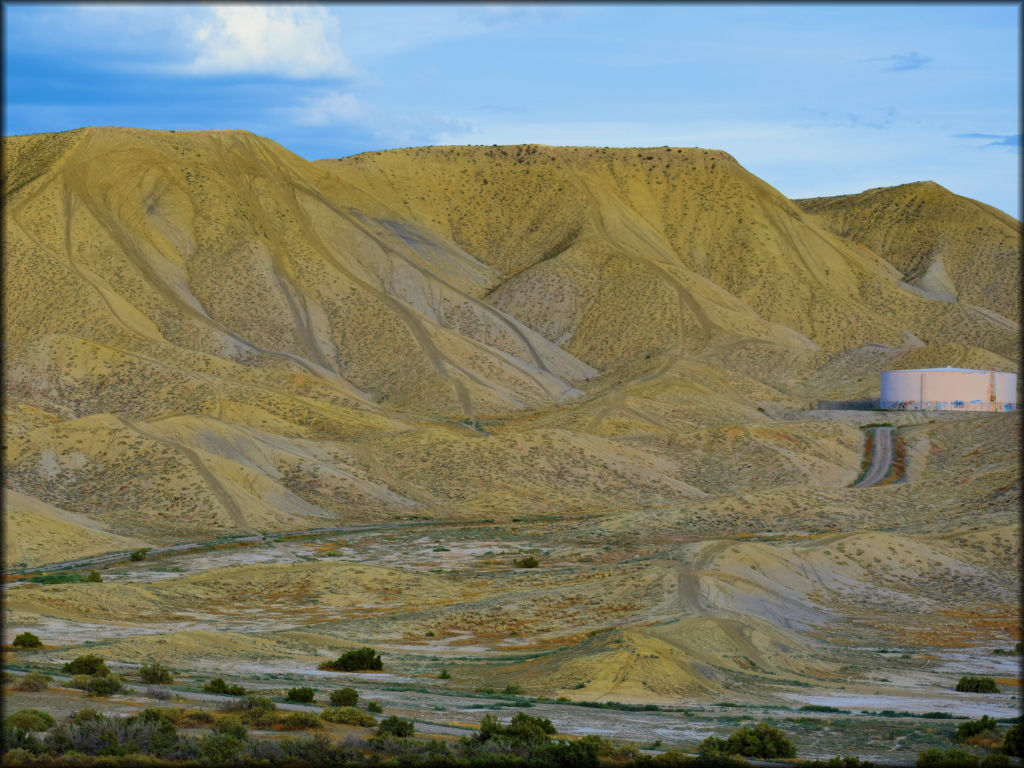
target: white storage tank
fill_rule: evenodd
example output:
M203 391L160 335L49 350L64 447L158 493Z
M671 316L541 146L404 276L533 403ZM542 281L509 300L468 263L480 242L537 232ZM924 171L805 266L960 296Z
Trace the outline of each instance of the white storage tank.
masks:
M953 410L976 411L1012 411L1017 409L1017 377L1016 373L946 367L938 368L882 371L881 376L880 408L890 410Z

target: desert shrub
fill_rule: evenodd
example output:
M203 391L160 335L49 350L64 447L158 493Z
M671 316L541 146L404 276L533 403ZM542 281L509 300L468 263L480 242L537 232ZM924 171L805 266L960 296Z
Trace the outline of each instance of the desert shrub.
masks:
M410 737L414 734L414 725L412 721L408 720L393 715L386 718L379 723L377 733L379 736L390 735L401 738Z
M227 694L227 685L222 678L214 678L204 684L202 689L204 692L216 694Z
M535 568L539 566L539 561L531 555L524 558L519 558L514 560L515 567L520 568Z
M182 714L179 725L184 728L193 728L211 725L216 719L213 713L206 710L190 710Z
M383 712L383 708L377 701L371 701L366 704L368 712L379 714Z
M444 667L438 675L438 679L445 679L443 680L451 679L451 674Z
M359 695L352 687L345 687L332 691L329 695L329 699L331 704L337 707L354 707L358 703Z
M52 679L50 676L37 672L30 672L23 677L15 686L17 690L34 692L41 691L47 688Z
M178 736L174 721L168 714L157 708L146 708L139 715L127 718L126 724L130 727L130 742L138 746L141 752L157 755L165 753L177 744Z
M516 684L508 684L502 691L503 694L514 695L520 695L524 693L524 691L520 685Z
M247 690L242 686L233 684L228 686L222 678L215 678L203 685L203 691L210 693L237 696L244 696Z
M315 691L310 687L305 686L301 687L293 687L287 692L286 701L301 703L312 703L315 696Z
M97 655L90 654L77 657L72 661L67 663L62 666L61 671L67 674L76 675L80 674L91 675L99 675L106 676L110 674L110 671L105 664L103 659Z
M101 721L105 719L102 713L92 708L85 708L71 715L68 720L70 724L79 725L95 721Z
M1024 721L1018 719L1007 731L1004 736L1003 744L1000 750L1005 754L1011 756L1020 757L1024 756Z
M969 692L998 693L999 689L994 680L990 677L962 676L956 686L956 691L961 692Z
M48 713L38 709L29 708L17 711L7 716L4 720L4 725L14 728L19 728L25 731L44 731L54 726L56 723L55 719Z
M320 715L321 719L328 722L342 724L365 727L374 727L377 723L376 719L371 715L362 712L351 706L333 708L329 707L323 709Z
M57 726L51 730L47 743L48 751L58 754L73 752L89 755L120 757L141 753L160 754L176 753L180 746L174 726L168 717L158 710L153 709L128 718L106 718L93 710L83 711L70 718L68 722ZM122 764L137 764L135 758Z
M957 729L955 739L957 743L962 743L976 735L987 731L998 732L998 725L996 720L986 715L979 720L967 721L959 725Z
M550 735L556 733L556 729L549 719L531 716L519 711L512 719L508 726L502 726L495 715L489 714L483 716L477 738L481 742L486 742L497 737L514 742L544 742L549 740Z
M237 703L232 706L243 711L272 711L276 710L276 704L269 698L250 694L246 694Z
M577 740L579 742L589 744L593 746L595 754L600 757L608 757L617 760L628 760L636 758L639 753L637 748L634 744L621 745L617 744L611 740L596 734L589 734Z
M90 571L88 575L83 581L93 583L98 583L102 582L102 577L99 571L95 569Z
M806 768L875 768L875 764L871 762L855 756L835 756L826 761L818 760L811 761L800 764Z
M173 682L173 675L170 669L166 668L158 662L154 662L150 664L140 667L139 672L140 677L143 682L151 684L168 684Z
M549 719L531 716L520 711L512 719L509 724L504 730L505 734L517 739L528 740L545 740L552 734L556 733L556 729Z
M34 755L42 751L42 746L32 733L19 729L4 726L0 735L2 748L3 764L7 766L28 765L32 764Z
M11 645L16 648L41 648L43 644L42 643L38 636L30 632L23 632L15 637Z
M246 743L243 740L226 733L213 733L198 740L197 745L199 755L203 761L215 765L231 764L239 760Z
M383 669L381 655L368 646L357 650L347 651L335 660L321 663L318 668L336 671L379 671Z
M145 560L148 552L148 548L141 548L131 552L129 557L130 561L136 562L140 561Z
M229 714L220 716L213 725L213 731L216 733L226 734L242 740L247 739L247 730L244 723L237 715Z
M979 763L979 768L1009 768L1013 764L1005 754L995 753L984 756Z
M582 739L574 741L567 741L561 740L545 744L537 756L546 763L569 768L596 768L599 764L596 745L591 741Z
M171 699L173 695L171 690L166 688L148 687L145 690L145 695L150 698L153 698L164 701Z
M931 748L919 753L916 763L917 768L977 768L979 761L978 757L959 749L953 748L944 751L937 748Z
M362 763L362 752L357 752L342 745L335 745L321 732L305 738L282 740L290 761L310 766L333 766L350 765Z
M314 730L323 728L323 723L321 719L317 714L308 712L290 712L278 721L285 730Z
M85 690L91 696L105 696L124 692L124 686L119 675L111 675L103 676L97 675L91 677Z
M81 674L72 676L71 680L68 684L69 687L82 690L86 690L90 679L90 675Z
M710 736L705 738L698 748L698 753L702 755L727 754L727 741L717 736Z
M791 758L796 756L796 748L789 739L782 731L765 722L750 726L745 726L734 732L727 738L724 750L725 754L740 755L746 757L775 758Z

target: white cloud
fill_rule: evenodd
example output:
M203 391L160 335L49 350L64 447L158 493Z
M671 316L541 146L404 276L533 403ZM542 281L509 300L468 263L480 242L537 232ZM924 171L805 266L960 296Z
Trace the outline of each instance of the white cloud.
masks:
M289 109L292 122L298 125L313 126L325 126L340 123L354 123L362 121L368 116L366 107L351 93L332 92L320 96L306 99L302 105Z
M196 24L191 34L197 56L184 69L192 74L268 74L294 78L344 77L351 74L352 67L340 47L340 28L337 20L326 8L315 6L224 5L210 7L210 13Z

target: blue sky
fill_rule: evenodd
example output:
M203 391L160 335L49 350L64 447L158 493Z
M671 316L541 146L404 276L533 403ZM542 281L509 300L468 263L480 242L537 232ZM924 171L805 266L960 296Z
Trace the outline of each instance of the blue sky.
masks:
M837 194L927 179L1020 217L1019 36L1020 4L772 4L368 5L4 4L5 135L66 130L91 124L167 129L242 128L273 139L309 160L374 150L432 144L534 143L609 146L698 146L721 149L790 198Z

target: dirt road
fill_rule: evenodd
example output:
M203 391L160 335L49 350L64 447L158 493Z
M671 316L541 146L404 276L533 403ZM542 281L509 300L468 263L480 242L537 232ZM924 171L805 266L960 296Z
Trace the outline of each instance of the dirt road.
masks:
M872 429L874 434L874 448L871 465L862 479L852 487L857 488L864 488L872 486L882 481L889 474L894 457L892 436L894 431L894 427L877 427Z

